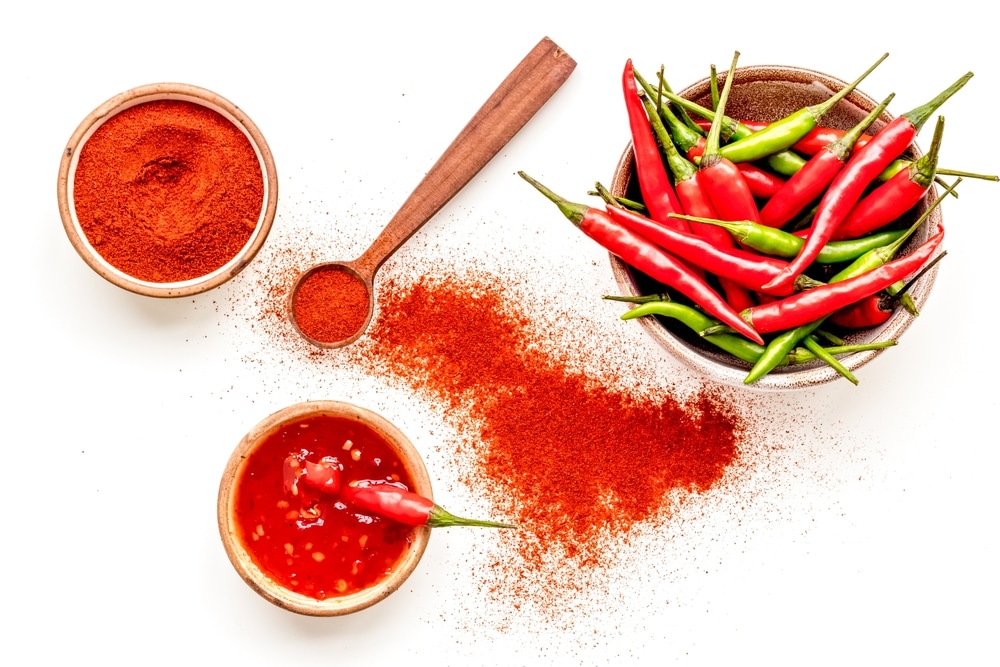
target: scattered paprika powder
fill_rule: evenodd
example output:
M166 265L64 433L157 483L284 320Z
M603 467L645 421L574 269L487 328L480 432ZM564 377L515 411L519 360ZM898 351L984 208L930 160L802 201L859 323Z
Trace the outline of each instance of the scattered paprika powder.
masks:
M704 388L684 401L669 394L637 395L610 388L594 378L571 368L571 361L546 351L530 319L502 297L503 286L487 275L467 279L423 277L410 286L389 282L381 292L379 317L360 349L371 372L397 377L420 394L444 405L448 416L471 435L469 447L477 463L467 482L492 502L494 510L521 526L519 545L526 569L539 568L547 557L570 558L576 567L601 565L608 537L623 537L636 523L656 519L674 493L697 493L715 485L735 458L744 427L739 415L718 391Z
M81 148L73 181L72 202L82 231L95 250L111 265L136 279L158 283L178 282L205 276L225 265L247 244L257 226L264 203L264 181L259 160L247 136L218 112L199 104L180 100L157 100L127 108L101 124Z

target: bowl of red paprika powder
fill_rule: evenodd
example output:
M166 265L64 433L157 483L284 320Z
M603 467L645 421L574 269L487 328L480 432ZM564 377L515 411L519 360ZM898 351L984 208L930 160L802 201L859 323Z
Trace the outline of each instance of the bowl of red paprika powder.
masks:
M273 413L250 430L233 451L220 482L217 511L220 534L229 559L243 580L262 597L285 610L312 616L334 616L352 613L372 606L400 588L416 568L430 539L430 527L412 526L369 513L351 502L348 486L376 484L415 492L428 499L433 498L430 480L419 453L403 433L379 414L349 403L328 400L299 403ZM318 474L324 480L318 489L315 481Z
M92 269L110 282L135 293L156 297L179 297L200 293L223 284L244 269L264 244L275 215L278 188L274 160L263 135L242 109L211 91L188 84L160 83L136 87L113 97L89 114L73 133L62 156L58 180L58 202L63 225L74 248Z
M823 361L813 360L780 365L750 384L745 383L753 365L713 346L685 325L668 317L646 316L638 318L639 324L664 348L683 364L720 383L763 390L785 391L813 387L833 381L846 382L841 374ZM819 104L847 86L845 82L830 75L799 67L767 65L736 67L731 92L724 112L728 118L760 122L758 128L809 106ZM830 324L826 329L842 338L846 345L895 344L914 319L914 315L898 305L888 318L876 325L849 329ZM940 207L929 210L938 193L932 184L926 196L887 228L904 229L925 213L929 213L926 220L900 251L899 258L910 253L938 231L942 225ZM843 131L853 127L879 106L879 102L855 88L823 116L819 125ZM623 295L637 297L662 293L664 287L613 255L610 258L614 277ZM623 153L615 169L609 190L616 196L642 201L636 171L634 146L630 144ZM937 269L933 267L907 290L916 309L922 309L932 289ZM710 108L712 103L711 80L706 78L683 89L676 95ZM853 372L868 363L884 351L880 348L855 352L838 357L845 368ZM884 110L866 131L871 136L894 119L893 115ZM914 141L900 157L913 162L924 154ZM841 264L828 269L829 275L845 265ZM718 74L721 87L728 72ZM808 160L809 154L802 154L799 159ZM758 197L758 206L767 201Z

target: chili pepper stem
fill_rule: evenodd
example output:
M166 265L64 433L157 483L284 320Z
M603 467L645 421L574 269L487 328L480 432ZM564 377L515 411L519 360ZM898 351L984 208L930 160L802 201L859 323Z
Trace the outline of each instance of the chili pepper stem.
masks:
M432 528L439 528L457 526L490 527L495 528L518 529L518 526L511 524L465 518L454 515L438 505L435 504L431 510L426 525Z
M668 294L664 293L656 293L658 294L632 296L624 295L604 295L601 297L605 300L638 304L654 302L668 302L672 301Z
M710 167L712 161L719 161L718 154L720 148L722 124L725 117L723 111L731 89L740 52L735 50L730 68L727 73L722 92L714 110L717 112L706 137L706 145L702 157L702 168Z
M959 176L982 180L986 180L996 182L1000 182L1000 176L996 175L975 173L964 171L938 168L937 174L942 175L955 176Z
M967 83L973 76L973 72L969 71L954 83L930 101L923 105L902 114L914 127L918 131L934 112Z
M517 174L529 183L554 203L555 203L562 213L575 225L579 227L588 208L586 205L571 202L553 192L545 186L522 171L518 171Z
M839 91L834 95L821 103L807 107L810 113L815 117L817 121L824 115L837 103L849 94L877 67L888 57L889 53L885 53L867 70L850 84Z

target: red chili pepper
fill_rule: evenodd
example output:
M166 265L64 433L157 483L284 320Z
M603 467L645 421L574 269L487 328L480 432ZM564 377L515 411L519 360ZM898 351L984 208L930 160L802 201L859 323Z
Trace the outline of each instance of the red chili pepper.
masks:
M730 280L747 289L756 291L760 285L777 275L787 263L779 259L736 248L725 249L716 246L707 240L698 236L677 231L666 227L654 220L622 208L611 206L606 210L612 219L659 245L672 254L721 278ZM815 286L816 282L810 280L806 286Z
M675 146L679 152L686 156L692 162L703 154L706 142L705 137L687 125L671 111L669 105L659 104L656 108L657 114L650 113L649 108L652 104L651 100L655 92L639 73L634 71L634 76L646 94L647 115L651 118L656 115L668 126ZM768 199L783 185L784 179L750 163L742 163L737 165L755 198ZM675 179L675 191L683 209L683 201L679 189L678 179ZM710 123L706 121L704 127L706 133L710 127ZM699 215L699 217L711 217L692 213L688 212L689 215Z
M783 178L754 165L753 163L741 163L737 165L752 194L759 199L769 199L775 195L786 182Z
M939 152L944 128L944 117L939 115L932 143L927 153L916 161L906 170L900 172L857 202L848 215L831 236L832 241L859 237L884 226L897 219L924 198L935 179Z
M729 75L725 81L717 110L707 137L705 150L701 158L699 174L699 182L715 208L720 220L750 220L754 222L760 222L759 212L754 197L741 173L734 163L720 154L720 136L725 107L735 76ZM735 52L730 70L731 74L735 72L739 52Z
M722 297L686 265L644 237L615 222L607 212L580 204L573 203L557 195L522 171L517 173L558 206L565 216L581 230L610 252L631 266L663 284L680 292L714 317L748 338L762 344L761 336L742 319Z
M895 283L884 291L871 295L852 305L837 311L829 317L828 321L835 325L850 329L859 329L877 326L882 324L890 318L898 305L904 300L910 288L915 283L939 261L947 255L947 251L943 251L929 262L912 278L903 286L896 288L902 283Z
M895 301L883 294L876 294L865 298L858 302L846 308L837 311L827 319L832 324L848 329L862 329L880 325L886 322L892 315L895 310Z
M689 215L699 215L690 211L697 210L713 215L717 215L714 208L698 182L698 167L681 155L674 143L655 106L646 93L645 84L639 94L652 128L674 177L674 189L683 212ZM682 220L690 231L720 248L735 248L736 244L729 232L719 227L698 223L693 224ZM745 287L719 275L719 285L728 304L737 312L753 305L754 301ZM697 262L687 260L691 265L700 266ZM641 86L643 81L637 77ZM685 125L683 130L690 130Z
M462 518L448 512L428 498L391 483L367 482L347 485L342 492L342 499L348 505L358 510L413 527L425 526L433 528L455 526L473 526L503 528L517 528L511 524Z
M282 475L285 492L297 496L299 492L299 484L327 494L336 494L340 490L341 476L341 467L338 461L332 457L325 457L316 464L293 454L288 456L283 462Z
M676 183L676 191L685 214L700 217L709 217L718 215L700 184L697 171L692 177ZM749 287L717 274L719 285L728 304L737 312L754 305L754 301L748 290L756 290L758 287ZM718 249L736 249L737 245L731 234L723 228L703 223L694 223L688 222L693 233L707 240ZM707 214L695 213L691 211L701 211Z
M820 202L809 234L798 255L780 275L762 288L765 292L773 290L777 294L785 293L798 275L805 271L832 236L838 227L861 197L868 185L897 157L908 147L928 117L967 82L973 75L969 72L928 103L897 117L878 132L869 143L854 153L829 187Z
M787 330L816 321L857 302L870 295L875 294L916 271L930 259L943 240L944 232L943 227L911 254L883 265L869 272L838 282L819 286L767 304L762 304L744 311L741 315L761 334Z
M761 223L768 226L779 228L784 226L821 195L847 161L860 135L886 108L894 95L890 95L861 121L837 140L831 143L808 160L805 166L788 180L785 185L774 195L760 211Z
M629 121L636 164L636 174L644 202L652 218L685 231L689 230L685 222L669 218L669 213L680 213L681 208L669 178L655 138L638 92L631 59L626 62L622 78L623 89Z

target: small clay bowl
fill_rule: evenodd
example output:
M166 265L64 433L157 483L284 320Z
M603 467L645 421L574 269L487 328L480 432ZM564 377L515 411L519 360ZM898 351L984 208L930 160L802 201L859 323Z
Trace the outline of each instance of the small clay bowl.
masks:
M88 115L73 133L63 153L59 170L57 193L59 209L64 228L75 250L93 270L113 284L138 294L156 297L183 297L203 292L223 284L244 269L259 251L268 236L275 214L278 190L276 170L271 152L262 134L244 111L228 100L208 90L193 85L177 83L158 83L133 88L111 98ZM260 211L248 240L223 264L205 274L171 282L157 282L133 276L106 260L85 233L77 214L74 198L74 185L80 155L86 143L101 126L116 115L135 106L163 100L176 100L200 105L217 113L234 125L248 140L259 162L263 189Z
M837 371L819 360L800 365L778 367L752 385L745 385L743 381L751 365L720 351L677 322L656 317L643 317L638 322L654 339L683 364L722 384L771 391L787 391L814 387L836 380L848 383ZM773 122L801 108L821 102L849 84L823 73L793 66L765 65L737 67L726 111L728 117ZM853 127L879 104L869 96L856 89L824 116L821 125L845 129ZM891 318L880 326L846 334L847 345L898 340L915 318L904 309L898 308ZM611 260L612 271L622 293L633 296L661 292L661 286L612 255ZM634 175L635 168L633 147L629 144L613 173L610 189L615 195L641 199ZM943 222L939 206L900 252L904 256L932 235ZM908 291L918 309L923 309L934 283L937 270L934 266ZM707 107L711 106L710 81L706 78L681 90L678 95ZM838 357L844 366L854 372L886 350L874 350ZM916 220L936 197L936 189L932 187L930 195L900 221L907 225ZM894 118L884 111L868 131L872 134ZM913 143L904 156L914 159L922 155L917 145ZM725 81L725 74L719 74L719 86Z
M268 437L286 425L314 416L328 416L344 418L370 428L395 451L413 482L412 490L428 498L433 498L430 479L420 455L404 434L392 424L374 412L345 402L333 401L312 401L292 405L267 417L246 434L233 452L224 470L218 495L217 516L221 538L232 565L247 584L265 599L282 608L300 614L314 616L336 616L350 614L372 606L400 588L417 566L429 541L431 528L415 527L412 541L399 557L390 574L369 587L356 592L319 600L289 589L280 584L259 567L247 549L241 537L236 507L237 488L247 464L248 457L260 447Z

